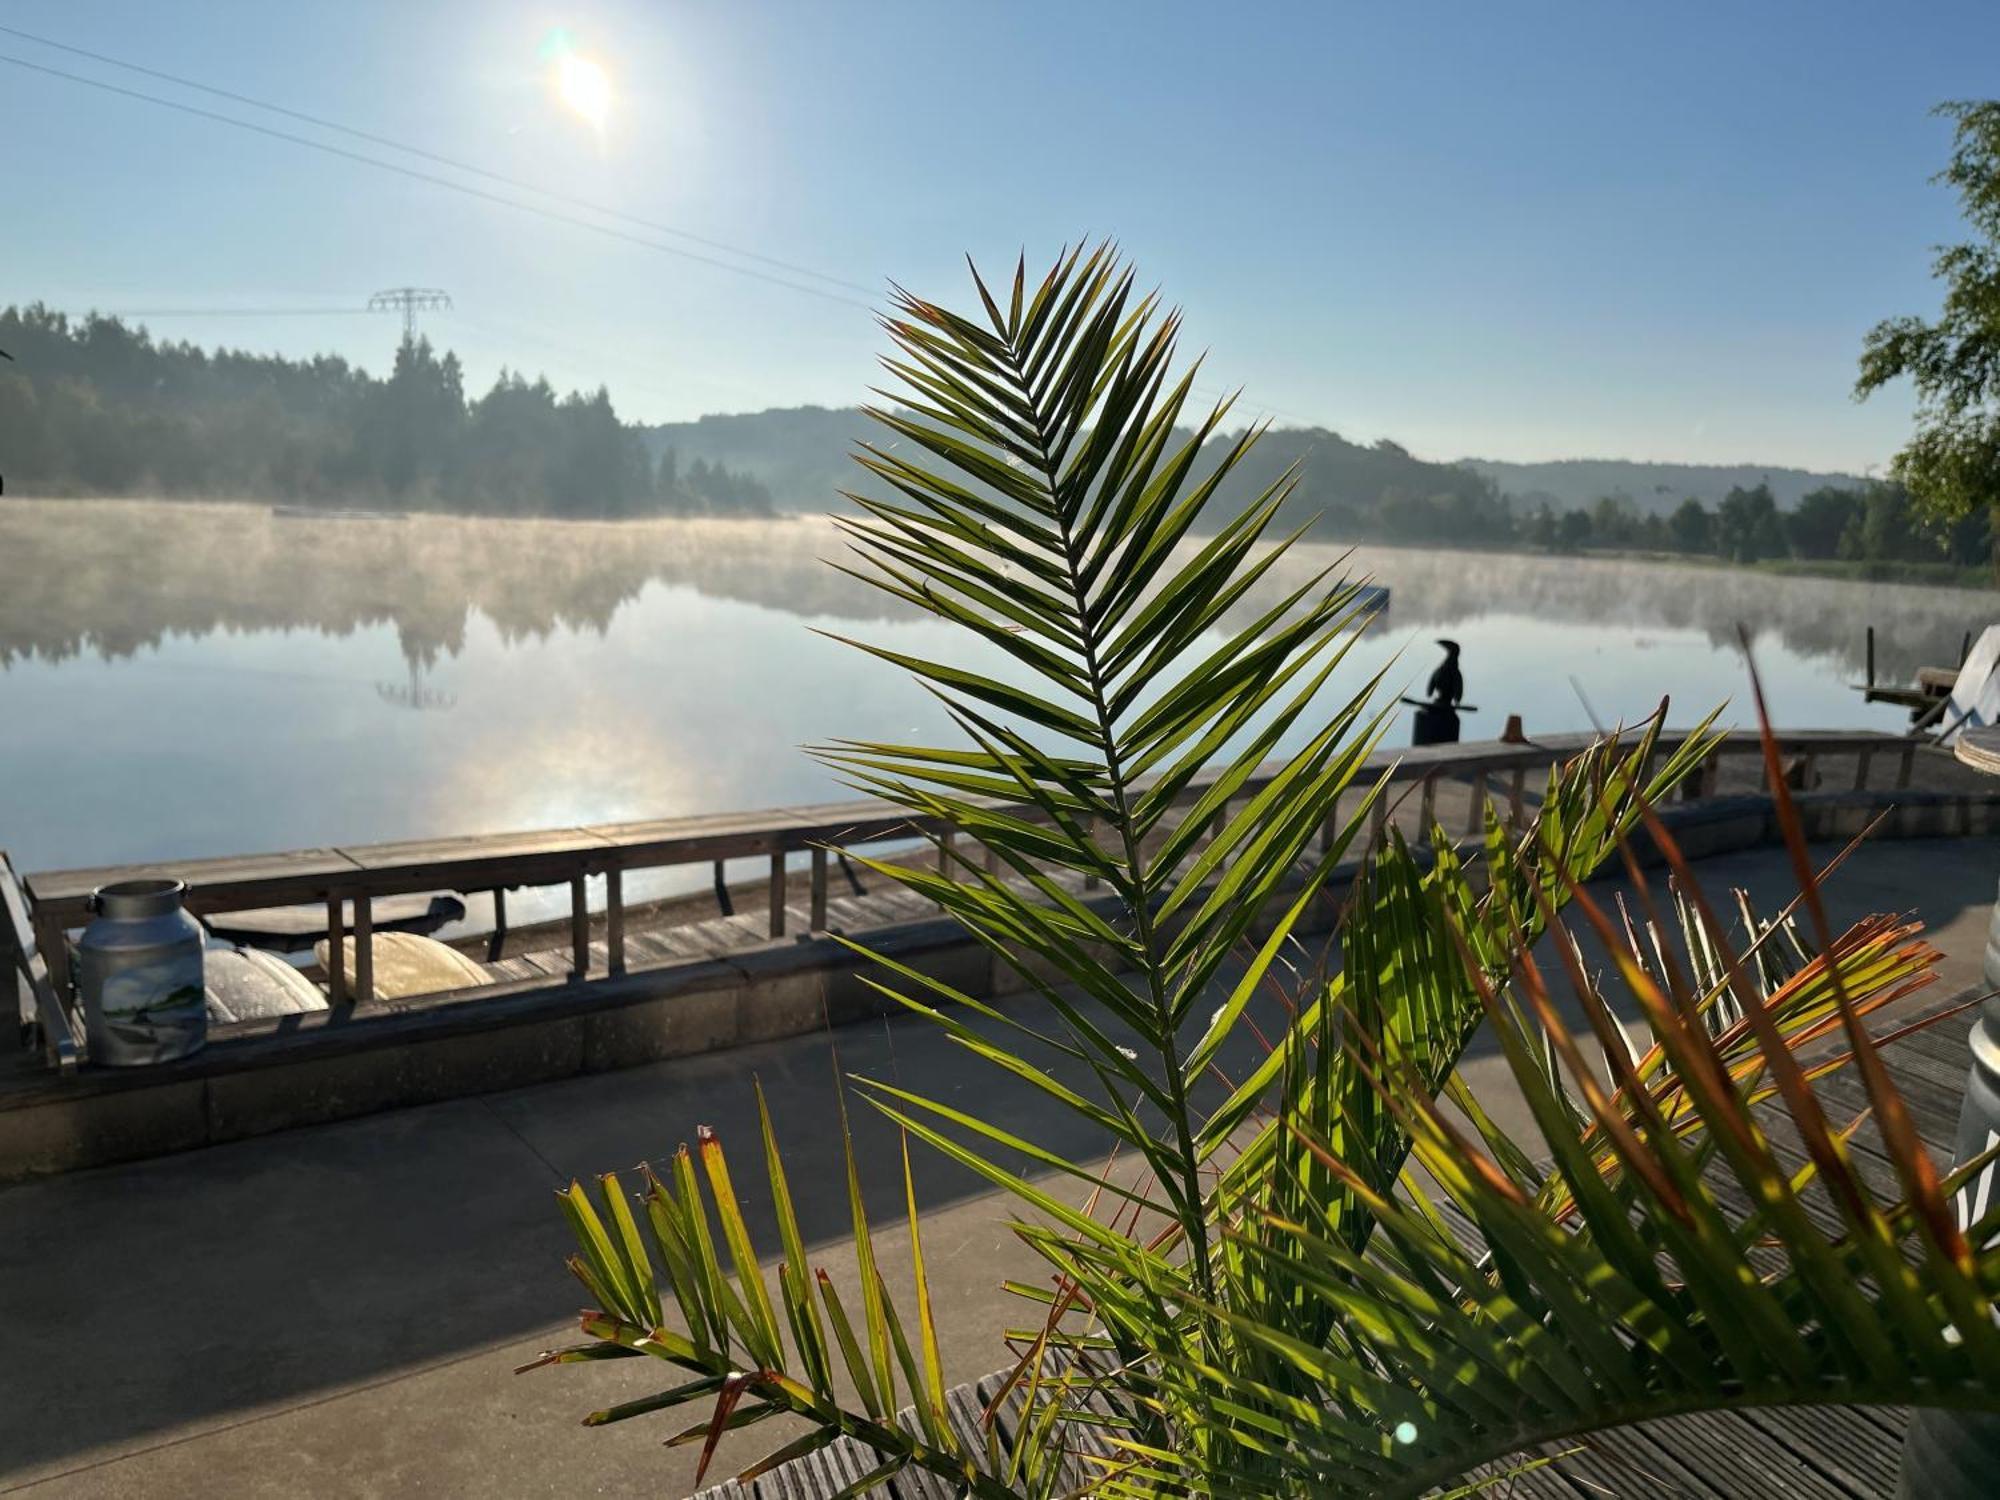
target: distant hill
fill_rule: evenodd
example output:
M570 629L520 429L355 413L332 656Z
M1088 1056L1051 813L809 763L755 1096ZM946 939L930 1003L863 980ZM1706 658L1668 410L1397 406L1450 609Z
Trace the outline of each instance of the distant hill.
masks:
M1789 510L1805 493L1825 485L1857 486L1857 476L1753 465L1694 465L1582 459L1527 464L1475 459L1446 463L1421 460L1391 441L1361 445L1321 428L1275 428L1259 446L1228 498L1243 503L1254 485L1270 481L1295 459L1303 465L1302 484L1293 508L1301 519L1318 514L1327 534L1349 533L1356 522L1371 535L1384 533L1374 519L1411 500L1456 507L1452 530L1462 527L1467 509L1507 495L1521 514L1544 502L1557 511L1589 507L1602 496L1623 496L1639 514L1667 514L1690 495L1715 508L1732 488L1768 483L1780 508ZM862 487L867 477L847 457L860 440L880 440L880 430L855 408L798 407L708 417L639 429L656 458L671 446L683 469L697 458L753 477L765 485L779 510L813 513L842 508L837 492Z
M1576 459L1534 463L1515 463L1468 458L1459 463L1490 479L1523 510L1545 503L1557 511L1588 507L1603 496L1623 497L1641 514L1669 514L1684 498L1695 497L1713 509L1732 488L1751 488L1767 482L1780 509L1791 509L1804 494L1823 486L1855 487L1862 483L1860 476L1749 464L1731 465L1693 465L1601 459Z
M837 492L855 488L867 477L848 456L860 440L876 440L880 429L857 409L808 406L738 414L706 415L695 421L642 427L640 433L656 460L671 447L684 471L697 458L755 478L769 491L779 510L814 513L842 507Z
M1240 508L1296 461L1301 465L1301 483L1287 511L1296 524L1318 517L1320 532L1338 536L1354 535L1357 526L1374 534L1383 528L1366 524L1384 510L1431 516L1431 505L1454 507L1461 520L1469 508L1493 506L1498 496L1491 481L1463 467L1420 460L1390 441L1361 446L1323 428L1274 429L1256 448L1218 498L1217 521ZM683 473L696 458L754 478L769 490L777 508L810 513L843 508L838 494L843 488L879 492L848 456L860 440L894 443L894 439L858 410L803 407L746 414L707 416L693 422L666 424L640 429L655 458L672 448ZM1210 439L1201 472L1220 460L1234 434ZM1406 528L1412 539L1428 539L1437 529L1416 525Z

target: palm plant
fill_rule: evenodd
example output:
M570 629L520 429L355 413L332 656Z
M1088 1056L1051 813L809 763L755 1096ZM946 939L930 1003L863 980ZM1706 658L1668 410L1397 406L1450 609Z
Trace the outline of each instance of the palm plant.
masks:
M536 1363L652 1356L688 1373L683 1384L589 1417L603 1423L701 1401L691 1442L776 1413L809 1425L751 1473L849 1436L878 1455L856 1492L914 1465L974 1495L1415 1495L1488 1476L1589 1431L1694 1409L1827 1401L2000 1408L2000 1332L1991 1316L2000 1216L1960 1225L1863 1022L1928 979L1934 955L1910 925L1878 919L1835 933L1791 818L1800 901L1736 934L1703 894L1652 807L1712 747L1705 728L1667 755L1653 725L1552 771L1533 826L1515 838L1489 810L1485 839L1459 849L1436 828L1415 848L1372 817L1387 784L1358 782L1384 725L1369 683L1330 694L1364 613L1356 587L1325 575L1241 614L1289 539L1270 540L1291 476L1214 525L1215 497L1258 433L1205 457L1229 402L1188 419L1195 370L1174 373L1177 323L1105 246L1066 254L1037 285L1021 266L969 316L899 292L892 317L894 406L873 413L891 439L858 455L892 498L859 497L847 527L864 577L965 631L979 658L947 664L867 646L935 691L965 738L959 747L843 742L820 752L856 784L954 830L931 857L872 865L937 904L1038 992L1058 1024L1044 1028L884 957L882 988L1011 1080L1088 1124L1114 1162L1073 1159L908 1087L862 1080L859 1088L905 1135L929 1146L1001 1189L1024 1211L1014 1230L1049 1276L1014 1286L1035 1315L1011 1343L1008 1436L972 1441L950 1424L915 1197L908 1191L916 1305L899 1309L878 1268L851 1143L848 1162L858 1306L808 1261L768 1109L762 1142L782 1253L767 1274L712 1135L631 1191L615 1175L563 1194L590 1297L585 1342ZM1898 1184L1885 1194L1865 1179L1812 1086L1829 1069L1858 1068ZM1457 1066L1479 1028L1490 1027L1547 1155L1503 1132ZM1299 932L1376 830L1339 914L1333 965L1301 971ZM1281 999L1267 1052L1224 1079L1217 1059L1267 991ZM1583 883L1623 850L1639 910L1608 912ZM1643 825L1672 873L1656 898L1630 846ZM1024 1043L1060 1054L1091 1086L1077 1087L1023 1061Z

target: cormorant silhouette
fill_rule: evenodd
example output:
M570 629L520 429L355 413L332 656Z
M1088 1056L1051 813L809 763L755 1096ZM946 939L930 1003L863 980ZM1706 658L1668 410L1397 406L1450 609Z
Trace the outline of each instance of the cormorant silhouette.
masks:
M1426 690L1434 702L1455 706L1462 700L1464 692L1463 678L1459 665L1460 646L1454 641L1440 638L1436 643L1445 649L1446 655L1444 662L1430 675Z

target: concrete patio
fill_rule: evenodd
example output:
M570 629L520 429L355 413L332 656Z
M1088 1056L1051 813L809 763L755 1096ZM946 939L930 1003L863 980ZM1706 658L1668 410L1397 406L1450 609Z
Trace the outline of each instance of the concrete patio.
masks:
M838 1242L847 1217L832 1123L835 1067L903 1081L1081 1155L1090 1148L1024 1090L1007 1088L924 1021L895 1020L302 1130L0 1189L0 1492L52 1497L683 1494L693 1486L693 1452L660 1447L679 1423L645 1419L596 1431L577 1425L586 1410L666 1385L665 1371L625 1362L513 1376L512 1367L565 1338L582 1292L562 1268L569 1241L549 1191L570 1179L664 1155L708 1122L732 1149L746 1198L758 1177L752 1073L770 1093L807 1237ZM1002 1205L968 1175L918 1148L914 1157L928 1262L935 1278L950 1380L970 1380L1000 1364L999 1331L1023 1315L998 1282L1033 1265L1007 1233ZM1938 995L1976 984L2000 854L2000 839L1880 843L1857 856L1828 890L1837 920L1874 910L1916 911L1947 955ZM890 1270L907 1262L893 1134L862 1107L854 1122L872 1171L877 1240ZM1765 849L1706 861L1701 872L1715 890L1741 884L1768 910L1791 888L1783 852ZM775 1426L732 1437L711 1479L774 1445ZM1488 1054L1467 1064L1475 1083L1492 1082L1501 1065Z

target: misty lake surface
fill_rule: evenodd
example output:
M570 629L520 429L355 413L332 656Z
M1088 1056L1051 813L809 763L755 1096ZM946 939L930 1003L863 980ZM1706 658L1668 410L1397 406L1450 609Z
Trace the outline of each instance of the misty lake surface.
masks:
M826 800L847 794L800 747L834 737L951 739L935 702L896 669L829 638L828 633L975 663L962 638L828 567L843 545L824 519L583 523L424 517L382 520L286 519L261 506L0 500L0 844L24 870L650 818ZM1392 589L1392 604L1336 675L1330 706L1388 664L1388 691L1420 689L1445 635L1463 643L1469 738L1491 738L1518 711L1531 735L1644 716L1669 694L1677 724L1730 699L1729 722L1750 721L1737 626L1750 630L1778 722L1789 727L1902 727L1902 712L1860 701L1864 627L1876 626L1880 673L1904 681L1918 665L1955 661L1962 636L1994 619L1995 595L1620 561L1361 548L1350 566ZM1315 544L1282 561L1269 587L1299 581L1341 554ZM1408 743L1406 709L1389 742Z

